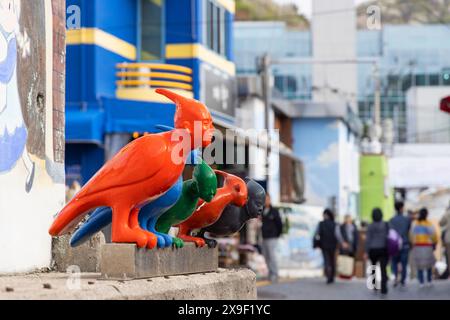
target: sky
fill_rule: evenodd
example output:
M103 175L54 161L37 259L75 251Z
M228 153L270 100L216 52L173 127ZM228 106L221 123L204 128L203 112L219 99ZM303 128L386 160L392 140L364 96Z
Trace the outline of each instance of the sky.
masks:
M311 17L312 5L312 1L314 0L275 0L276 2L281 3L294 3L299 7L299 11L309 18ZM355 0L355 3L358 5L363 2L367 2L369 0Z

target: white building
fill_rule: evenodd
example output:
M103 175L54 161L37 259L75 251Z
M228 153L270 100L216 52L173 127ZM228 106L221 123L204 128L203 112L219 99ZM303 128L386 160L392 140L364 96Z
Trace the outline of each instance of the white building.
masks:
M407 92L406 98L407 128L407 141L411 143L450 143L450 114L442 112L439 108L440 100L445 97L450 95L450 86L416 86L410 88Z

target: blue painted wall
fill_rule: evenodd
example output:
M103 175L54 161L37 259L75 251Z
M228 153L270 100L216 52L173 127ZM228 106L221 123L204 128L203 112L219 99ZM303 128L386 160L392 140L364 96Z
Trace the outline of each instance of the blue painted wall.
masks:
M117 63L128 62L126 58L96 45L67 45L66 77L66 138L68 145L66 151L67 165L73 167L82 166L83 183L103 164L104 159L99 155L103 152L104 136L109 133L155 132L155 124L173 125L174 105L157 103L119 100L115 98ZM138 48L139 0L66 0L66 6L76 5L81 8L81 28L96 28L116 37ZM203 13L203 0L161 0L165 4L163 22L163 48L168 44L203 43L203 31L205 24ZM193 92L195 98L200 99L200 67L202 62L196 58L191 59L165 59L162 63L171 63L185 66L193 69ZM232 59L233 55L232 23L229 23L228 29L226 58ZM235 17L227 12L227 19L231 20Z
M199 4L199 0L192 1L166 0L166 17L166 43L170 44L181 43L191 43L198 42L201 26L197 23L192 23L191 17L193 16L197 17L196 21L199 21L197 12L193 12ZM193 3L196 7L192 7Z
M294 139L293 148L294 152L297 156L301 157L304 162L306 178L306 196L308 204L325 206L328 205L327 201L330 197L339 196L339 175L338 156L339 134L337 123L338 120L334 118L305 118L293 120L293 135Z

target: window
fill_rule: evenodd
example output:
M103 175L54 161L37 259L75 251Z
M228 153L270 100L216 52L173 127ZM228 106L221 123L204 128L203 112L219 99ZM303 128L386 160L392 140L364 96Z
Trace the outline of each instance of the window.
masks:
M140 0L140 27L139 33L140 43L140 60L160 60L162 56L163 29L162 25L163 21L163 0Z
M204 42L208 48L217 53L224 56L226 55L227 29L229 24L226 18L227 17L225 9L219 6L212 0L205 0L204 5L205 3L205 22L204 24L206 29Z
M294 97L297 92L297 80L294 76L290 75L276 75L275 78L275 88L279 90L283 94L285 98L290 98Z

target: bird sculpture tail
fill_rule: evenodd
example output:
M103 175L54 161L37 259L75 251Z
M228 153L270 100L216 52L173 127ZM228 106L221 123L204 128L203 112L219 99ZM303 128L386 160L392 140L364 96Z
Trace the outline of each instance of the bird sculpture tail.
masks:
M49 230L49 234L53 236L60 236L65 234L73 230L84 217L88 213L95 208L91 203L82 198L75 197L60 211L55 219L52 224Z
M103 208L96 209L90 216L87 221L82 224L79 229L75 232L70 241L70 246L75 247L81 245L91 238L95 234L100 231L105 227L112 223L112 210L108 207L101 207Z

